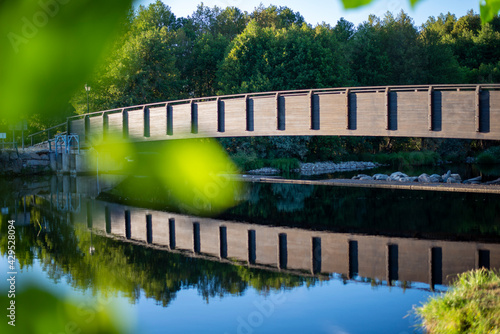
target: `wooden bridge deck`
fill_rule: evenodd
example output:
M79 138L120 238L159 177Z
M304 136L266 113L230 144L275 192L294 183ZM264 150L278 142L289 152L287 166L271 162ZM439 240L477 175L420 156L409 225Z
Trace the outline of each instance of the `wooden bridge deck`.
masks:
M500 140L500 84L482 85L433 85L339 88L270 92L199 98L142 105L97 112L68 118L68 131L79 135L81 146L91 145L105 139L112 133L117 137L138 141L154 141L184 138L256 136L289 136L306 135L420 137Z

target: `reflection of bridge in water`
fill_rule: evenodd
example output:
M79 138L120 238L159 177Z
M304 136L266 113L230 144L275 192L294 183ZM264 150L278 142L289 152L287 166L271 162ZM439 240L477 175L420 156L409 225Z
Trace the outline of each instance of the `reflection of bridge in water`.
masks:
M387 281L389 285L395 280L428 283L432 287L436 284L449 284L457 274L479 267L500 268L500 244L429 240L314 231L296 228L266 226L239 222L197 217L132 207L99 201L89 201L85 210L73 218L79 221L87 221L89 228L102 231L107 236L120 238L125 241L141 243L149 247L158 247L170 251L179 251L189 256L204 257L214 260L231 262L269 270L276 270L304 275L314 275L338 273L353 279L356 275Z
M429 240L350 233L336 233L328 231L316 231L300 228L270 226L227 220L204 218L154 210L139 208L92 199L96 197L99 189L108 188L123 178L116 175L99 185L86 178L72 178L65 176L61 178L54 177L46 184L40 184L40 196L48 201L61 212L67 212L67 219L76 222L85 222L93 231L108 237L198 258L305 276L339 274L349 278L358 276L386 281L390 284L399 281L428 283L431 287L437 284L449 284L457 274L480 267L500 268L500 244L486 242Z

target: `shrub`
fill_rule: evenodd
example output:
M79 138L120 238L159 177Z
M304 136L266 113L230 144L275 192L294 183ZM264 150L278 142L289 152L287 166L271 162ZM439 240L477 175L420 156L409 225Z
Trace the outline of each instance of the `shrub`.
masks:
M451 333L500 333L500 278L497 273L483 269L462 273L455 282L449 291L442 295L432 298L424 305L416 309L417 314L422 318L425 327L428 333L438 333L442 334Z
M487 164L500 163L500 146L495 146L497 147L492 147L483 152L477 156L477 162L483 164Z

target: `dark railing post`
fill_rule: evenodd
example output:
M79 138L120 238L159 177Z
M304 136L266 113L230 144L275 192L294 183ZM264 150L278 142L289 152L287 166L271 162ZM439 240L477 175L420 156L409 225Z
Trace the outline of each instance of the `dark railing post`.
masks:
M200 240L200 223L198 222L193 222L193 251L195 254L199 254L200 252L201 247Z
M285 110L284 106L281 102L282 98L279 94L280 93L276 93L276 102L277 122L277 129L283 132L286 128L285 114Z
M481 92L480 85L478 85L476 86L475 97L475 122L476 132L480 132L481 130L481 123L480 106L481 108L480 102L480 98Z
M104 112L102 116L103 122L103 140L107 139L109 128L109 118L108 113Z
M220 254L220 258L224 259L227 258L227 227L225 226L219 226L219 238Z
M253 108L251 108L251 103L249 98L248 95L245 95L245 104L246 124L246 131L254 131L254 117Z
M321 272L321 265L322 261L321 256L321 238L319 237L312 237L312 269L311 267L312 274L316 274Z
M123 108L122 115L122 130L124 140L129 138L129 126L128 111L124 109Z
M90 126L91 128L90 122L90 118L87 114L84 118L84 128L85 140L88 140L88 138L90 134Z
M351 129L350 114L349 95L350 92L349 89L346 89L345 92L345 104L346 122L346 129L349 130Z
M152 216L151 214L147 214L146 217L146 241L148 244L152 244L153 243L153 239L152 220Z
M143 136L147 138L148 137L150 137L150 111L148 107L144 107L143 110L143 115L144 119L143 126Z
M386 119L386 130L391 130L391 117L390 112L391 114L390 105L390 91L389 87L386 87L385 92L385 101Z
M173 135L173 116L172 105L168 103L166 105L166 126L167 124L166 134L170 136L171 135Z
M198 110L197 105L192 99L190 104L191 108L191 133L193 134L197 134L198 132Z
M288 257L287 250L287 234L285 233L280 233L278 236L278 268L281 269L286 269L287 267L287 261Z
M433 87L431 86L429 86L428 91L428 127L429 131L433 131L433 111L434 113L433 106Z
M320 130L320 120L319 105L317 106L315 102L316 96L312 90L311 92L310 90L308 99L309 101L309 106L311 121L311 130Z
M225 132L225 114L224 105L223 101L219 98L218 97L216 101L217 115L217 131L220 132Z

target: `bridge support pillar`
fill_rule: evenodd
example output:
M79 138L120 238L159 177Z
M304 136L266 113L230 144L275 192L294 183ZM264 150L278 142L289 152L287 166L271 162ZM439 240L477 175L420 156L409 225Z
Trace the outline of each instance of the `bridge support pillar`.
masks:
M90 168L91 161L91 157L89 156L89 152L87 151L82 150L80 153L75 155L75 170L77 174L86 173L92 172L92 168Z
M62 153L62 170L61 168L62 173L69 173L70 171L70 154L66 153Z
M50 167L51 171L56 172L57 170L57 162L55 152L50 152L49 155Z

